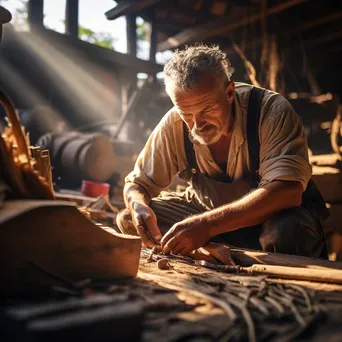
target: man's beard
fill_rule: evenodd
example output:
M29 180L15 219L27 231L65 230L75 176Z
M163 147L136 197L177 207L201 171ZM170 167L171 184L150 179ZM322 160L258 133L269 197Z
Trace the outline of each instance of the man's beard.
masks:
M209 135L201 135L201 133L193 127L190 132L192 138L195 140L199 143L205 145L210 145L216 143L221 138L223 134L223 130L219 130L219 129L215 127L210 130L214 130L216 131ZM208 129L209 129L211 128L209 126Z

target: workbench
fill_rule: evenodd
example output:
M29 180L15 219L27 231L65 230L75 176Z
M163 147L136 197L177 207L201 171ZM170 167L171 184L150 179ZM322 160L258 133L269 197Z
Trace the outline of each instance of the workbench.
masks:
M194 264L185 259L174 257L167 257L167 264L159 268L156 261L166 257L158 254L153 261L149 260L150 250L142 248L139 270L136 278L116 281L87 283L77 288L68 288L64 285L56 286L49 290L48 296L38 304L37 309L41 310L45 303L58 300L63 301L71 298L96 300L97 296L105 295L105 301L110 298L111 303L106 306L113 313L103 325L99 325L98 330L88 327L85 320L76 330L59 332L60 327L53 326L54 331L46 331L46 320L51 325L52 319L45 320L45 329L42 334L42 321L31 325L40 328L39 335L36 330L32 341L75 339L86 341L135 341L140 339L131 336L140 336L142 341L315 341L340 341L342 334L342 286L338 285L313 282L270 279L264 276L253 276L223 273ZM260 260L267 257L260 253ZM54 339L44 337L53 335ZM106 335L109 339L102 339Z

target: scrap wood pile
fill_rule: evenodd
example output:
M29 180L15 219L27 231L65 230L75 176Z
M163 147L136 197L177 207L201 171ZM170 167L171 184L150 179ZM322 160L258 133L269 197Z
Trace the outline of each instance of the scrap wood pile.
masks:
M257 277L240 277L234 276L229 279L220 280L209 277L191 275L195 278L193 282L175 282L172 278L173 290L177 287L185 304L189 299L192 304L191 310L180 303L172 308L169 303L160 308L160 312L151 311L148 315L147 333L151 328L150 336L157 333L162 340L174 341L195 340L200 337L205 341L290 341L306 333L312 325L323 318L323 310L321 305L311 292L299 286L272 283L263 278ZM166 278L141 275L141 277L155 281L164 286L168 287ZM199 299L195 305L195 298Z
M3 198L5 192L10 192L12 198L52 199L54 198L52 183L52 178L49 152L47 150L41 151L39 147L30 146L29 136L25 132L21 125L17 114L12 103L5 93L0 90L0 103L4 108L8 125L2 130L0 138L0 164L3 166L0 172L0 190Z
M97 225L101 225L109 227L117 231L116 220L117 213L119 212L119 208L123 208L121 203L115 203L115 200L111 199L108 194L103 194L97 197L90 197L82 195L77 191L67 190L61 190L63 191L56 192L55 196L57 200L66 201L70 202L77 207L78 210L89 219L95 222Z

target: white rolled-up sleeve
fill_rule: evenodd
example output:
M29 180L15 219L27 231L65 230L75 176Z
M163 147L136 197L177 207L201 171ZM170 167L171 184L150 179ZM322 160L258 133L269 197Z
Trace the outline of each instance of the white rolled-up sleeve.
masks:
M309 162L307 141L304 128L299 117L287 100L278 94L273 94L267 101L263 107L259 129L260 143L260 164L259 173L261 180L259 187L276 180L291 181L297 181L301 183L304 192L311 177L312 172L312 168Z
M164 122L167 120L162 120L156 127L145 144L145 146L137 158L133 171L126 176L125 183L134 183L143 187L151 198L158 196L159 193L170 185L174 176L178 173L178 168L174 134L172 127Z

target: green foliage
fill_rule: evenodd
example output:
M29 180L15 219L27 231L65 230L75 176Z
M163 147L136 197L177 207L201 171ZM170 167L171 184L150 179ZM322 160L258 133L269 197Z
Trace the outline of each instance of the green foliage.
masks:
M99 32L97 33L90 29L80 26L79 27L79 38L84 41L112 50L114 50L114 46L113 46L116 40L116 39L112 37L109 33L103 32Z
M16 9L16 13L17 13L22 16L26 18L27 18L28 8L28 1L26 0L21 0L20 3L21 3L21 7Z
M148 26L148 22L142 20L140 21L141 20L137 21L137 38L138 40L147 41L148 39L148 32L149 28Z
M12 19L11 23L14 27L20 31L22 30L26 31L28 28L28 1L26 0L21 0L20 3L19 7L17 7L12 15Z

